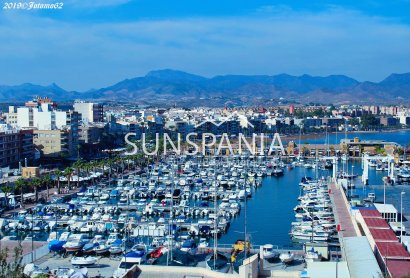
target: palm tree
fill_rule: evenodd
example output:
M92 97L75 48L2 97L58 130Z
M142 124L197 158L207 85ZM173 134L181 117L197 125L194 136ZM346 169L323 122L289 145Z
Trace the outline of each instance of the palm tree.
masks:
M309 152L309 148L307 146L303 146L302 149L302 155L305 156L307 152L308 153Z
M77 176L77 186L79 189L80 185L80 170L83 169L84 165L84 162L81 160L77 160L77 161L73 163L72 168L73 166L76 170Z
M38 178L34 178L28 181L28 185L34 188L35 198L37 204L38 201L38 191L42 184L41 185L41 180Z
M70 189L70 182L73 172L74 172L72 168L70 167L68 167L64 169L63 174L67 179L67 184L69 191Z
M5 198L7 203L6 203L8 207L8 196L11 195L9 194L13 192L13 188L9 185L4 185L6 186L1 187L2 192L5 194Z
M110 158L109 157L106 161L106 162L108 166L108 175L109 185L111 185L111 180L112 168L113 160Z
M60 186L60 178L63 174L61 170L57 169L55 172L57 183L57 191L59 195L61 193Z
M24 196L23 196L25 188L27 187L27 181L23 178L20 177L20 178L15 181L15 186L16 190L20 192L21 196L19 197L21 198L20 200L21 206L23 206L24 200Z
M92 177L92 184L95 185L95 181L94 177L95 177L96 170L98 163L97 161L91 161L89 164L91 169L92 169L93 174Z
M335 155L335 150L334 146L330 146L329 148L330 152L330 155Z
M41 179L41 184L46 187L47 191L47 201L49 197L49 187L51 183L51 176L48 174L44 175Z

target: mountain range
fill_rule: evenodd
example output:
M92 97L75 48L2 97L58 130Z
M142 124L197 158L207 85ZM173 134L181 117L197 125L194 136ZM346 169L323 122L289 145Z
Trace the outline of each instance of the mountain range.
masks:
M90 99L102 101L130 101L150 103L187 101L194 105L196 101L210 99L219 99L223 102L233 99L239 100L243 103L253 103L258 100L278 99L301 103L314 102L340 104L347 103L373 103L396 104L410 101L410 73L392 74L380 82L360 82L345 75L331 75L323 77L307 75L295 76L286 74L272 75L222 75L208 78L176 70L167 69L152 71L144 76L130 79L126 79L108 87L90 90L85 92L67 91L55 84L44 86L27 83L15 86L0 85L0 102L26 101L36 96L47 96L55 100L66 101L77 99Z

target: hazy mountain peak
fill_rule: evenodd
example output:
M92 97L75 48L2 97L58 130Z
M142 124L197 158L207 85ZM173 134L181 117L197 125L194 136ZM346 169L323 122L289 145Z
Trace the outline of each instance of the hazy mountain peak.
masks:
M403 85L410 86L410 73L405 73L397 74L399 73L395 73L391 74L386 78L380 82L380 84L385 85Z
M170 69L163 69L161 70L156 70L148 72L145 77L152 77L164 80L171 81L179 81L183 80L190 81L203 81L207 79L203 77L198 75L192 74L182 71Z

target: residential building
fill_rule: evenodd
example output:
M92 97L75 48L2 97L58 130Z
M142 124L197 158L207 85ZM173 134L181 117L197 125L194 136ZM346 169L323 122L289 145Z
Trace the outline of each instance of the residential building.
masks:
M293 115L295 112L295 106L294 105L290 105L289 108L289 114Z
M62 156L76 156L78 147L78 128L81 115L74 111L65 111L57 110L57 104L50 99L46 98L38 98L28 102L27 101L24 107L17 108L10 106L8 115L11 117L17 114L17 120L15 126L24 130L35 130L30 133L25 131L22 138L27 141L32 140L43 156L49 156L53 157ZM22 150L26 153L30 153L31 150Z
M342 118L323 118L322 120L322 124L327 126L330 127L337 127L345 123L345 120Z
M407 125L409 126L410 124L410 114L407 112L399 112L398 115L398 119L399 117L400 124Z
M20 130L14 127L12 127L6 124L2 124L0 127L0 166L7 166L11 164L16 164L24 158L31 159L33 158L34 154L32 131L30 130Z
M5 113L6 119L6 123L12 126L17 126L17 110L15 106L9 106L9 108L8 113Z
M322 126L322 119L320 118L306 118L305 120L304 118L303 124L305 128L315 127L319 127Z
M380 120L380 124L383 126L387 126L385 127L392 126L396 126L401 123L400 122L399 119L392 117L381 117Z
M96 144L100 142L102 133L103 133L104 129L104 125L86 124L84 124L79 127L79 143L82 144Z
M104 120L103 105L99 103L88 102L82 101L76 101L73 106L75 111L81 114L82 118L81 119L84 124L88 123L103 122Z
M67 129L65 130L33 130L34 137L33 141L35 145L41 153L42 157L52 158L61 157L61 158L65 157L74 156L77 151L78 141L75 145L71 131Z

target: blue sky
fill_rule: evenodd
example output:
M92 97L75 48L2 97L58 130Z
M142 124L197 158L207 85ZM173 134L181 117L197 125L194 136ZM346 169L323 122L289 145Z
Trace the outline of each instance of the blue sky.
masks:
M47 11L0 10L0 84L13 85L28 82L45 85L54 82L68 90L83 90L107 86L126 78L145 75L150 70L171 68L207 76L226 74L270 74L287 73L297 75L306 74L317 75L345 74L360 80L379 81L391 73L410 72L410 0L370 1L311 1L299 0L295 1L171 0L156 1L152 0L63 0L63 9Z

